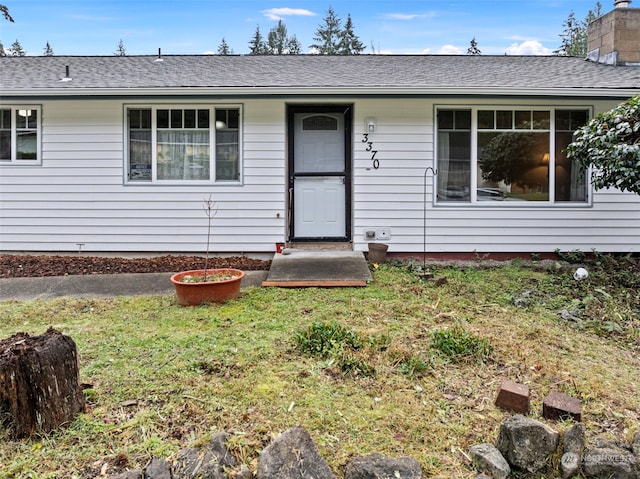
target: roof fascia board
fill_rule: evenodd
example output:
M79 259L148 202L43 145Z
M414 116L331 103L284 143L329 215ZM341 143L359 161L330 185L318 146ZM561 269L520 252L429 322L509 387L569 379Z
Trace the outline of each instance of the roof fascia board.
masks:
M0 97L0 102L9 98L102 98L125 98L138 97L142 98L183 97L284 97L310 96L393 97L401 96L414 97L437 96L482 97L520 97L525 96L550 97L626 98L640 94L640 86L636 88L572 88L560 89L556 88L542 89L521 88L505 89L487 88L483 89L455 88L399 88L377 87L346 88L217 88L109 89L68 89L5 90Z

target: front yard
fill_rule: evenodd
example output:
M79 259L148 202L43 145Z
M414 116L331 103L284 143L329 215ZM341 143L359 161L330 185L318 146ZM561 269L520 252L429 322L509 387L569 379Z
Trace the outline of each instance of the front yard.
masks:
M410 263L373 266L374 283L363 289L293 289L259 288L243 290L240 299L221 306L179 307L172 296L99 300L77 299L0 303L0 338L22 331L38 336L52 326L75 340L80 354L80 381L92 386L86 390L87 411L69 425L43 437L14 441L0 431L0 477L87 478L132 467L143 468L153 455L164 459L183 447L200 444L220 430L231 433L230 447L239 460L255 471L259 451L277 434L298 423L306 428L339 478L349 457L377 452L390 456L410 456L420 461L425 477L474 477L466 452L473 443L494 442L500 423L511 414L494 407L497 389L504 378L525 384L531 389L532 417L541 419L542 400L554 388L581 400L588 439L604 433L626 439L640 427L640 271L635 260L622 258L616 261L601 257L585 265L590 274L586 280L574 280L573 269L559 263L523 264L517 260L502 267L440 266L431 269L448 279L442 287L419 279Z

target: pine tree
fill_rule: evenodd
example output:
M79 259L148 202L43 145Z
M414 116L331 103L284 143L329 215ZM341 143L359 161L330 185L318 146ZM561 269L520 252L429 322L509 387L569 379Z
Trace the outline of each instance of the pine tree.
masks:
M310 48L314 49L318 54L335 55L339 53L342 33L342 23L340 18L335 14L334 10L330 7L327 12L327 16L323 19L324 23L318 26L313 39L318 43L311 44Z
M126 56L126 50L124 46L123 41L124 40L120 39L117 49L116 53L115 51L114 54L116 56Z
M46 56L54 56L54 53L52 48L49 42L47 40L46 46L45 46L43 55Z
M268 49L270 54L281 54L286 53L287 43L288 40L287 35L287 29L282 20L279 20L277 26L271 29L268 35L267 43L268 45Z
M288 53L294 55L301 54L302 50L302 46L300 42L294 34L289 40L288 43Z
M252 39L249 43L250 49L250 55L262 55L267 54L267 46L261 33L259 26L257 26L254 35Z
M601 5L598 1L594 10L590 10L584 20L581 21L575 18L575 14L572 10L567 19L563 24L564 29L560 36L562 40L560 48L554 51L554 55L584 57L587 53L587 45L588 27L590 23L601 15Z
M224 37L223 37L220 44L219 45L217 50L217 54L222 55L230 55L234 53L227 43Z
M5 53L4 47L1 41L0 42L0 57L3 57L7 56L6 51Z
M344 29L340 35L340 43L339 54L344 55L357 55L363 52L366 48L355 33L352 21L350 14L348 14Z
M12 56L17 56L21 57L26 56L26 53L22 47L18 39L17 38L13 44L12 44L11 48L11 52Z
M474 36L470 42L470 45L466 53L468 55L481 55L481 51L478 47L477 41L476 40Z
M301 46L295 35L291 37L288 36L287 29L282 20L279 20L277 26L271 29L268 35L266 50L266 54L299 54L301 50Z

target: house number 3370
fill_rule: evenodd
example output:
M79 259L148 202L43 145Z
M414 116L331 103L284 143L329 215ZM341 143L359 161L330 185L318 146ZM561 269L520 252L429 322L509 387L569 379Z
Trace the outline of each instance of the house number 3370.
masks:
M371 153L371 159L373 166L374 170L379 168L379 161L376 157L378 150L376 150L375 151L373 142L369 140L369 134L365 133L364 135L363 133L362 143L366 144L365 152L366 151Z

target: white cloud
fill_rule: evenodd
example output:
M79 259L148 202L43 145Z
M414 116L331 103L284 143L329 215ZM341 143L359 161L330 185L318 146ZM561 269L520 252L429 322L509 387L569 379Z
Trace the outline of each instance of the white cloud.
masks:
M433 13L411 14L399 13L384 14L384 18L390 20L396 20L405 21L417 19L422 18L430 18L436 15Z
M506 55L551 55L554 51L543 46L539 41L535 40L527 40L520 43L514 43L506 49Z
M305 9L283 8L271 8L262 12L267 17L272 20L280 20L286 16L315 16L316 14L310 11Z
M437 52L437 54L448 55L460 55L464 53L462 49L453 45L443 45Z
M407 14L397 13L393 13L391 14L386 14L384 18L392 20L412 20L419 17L418 16L417 14Z

